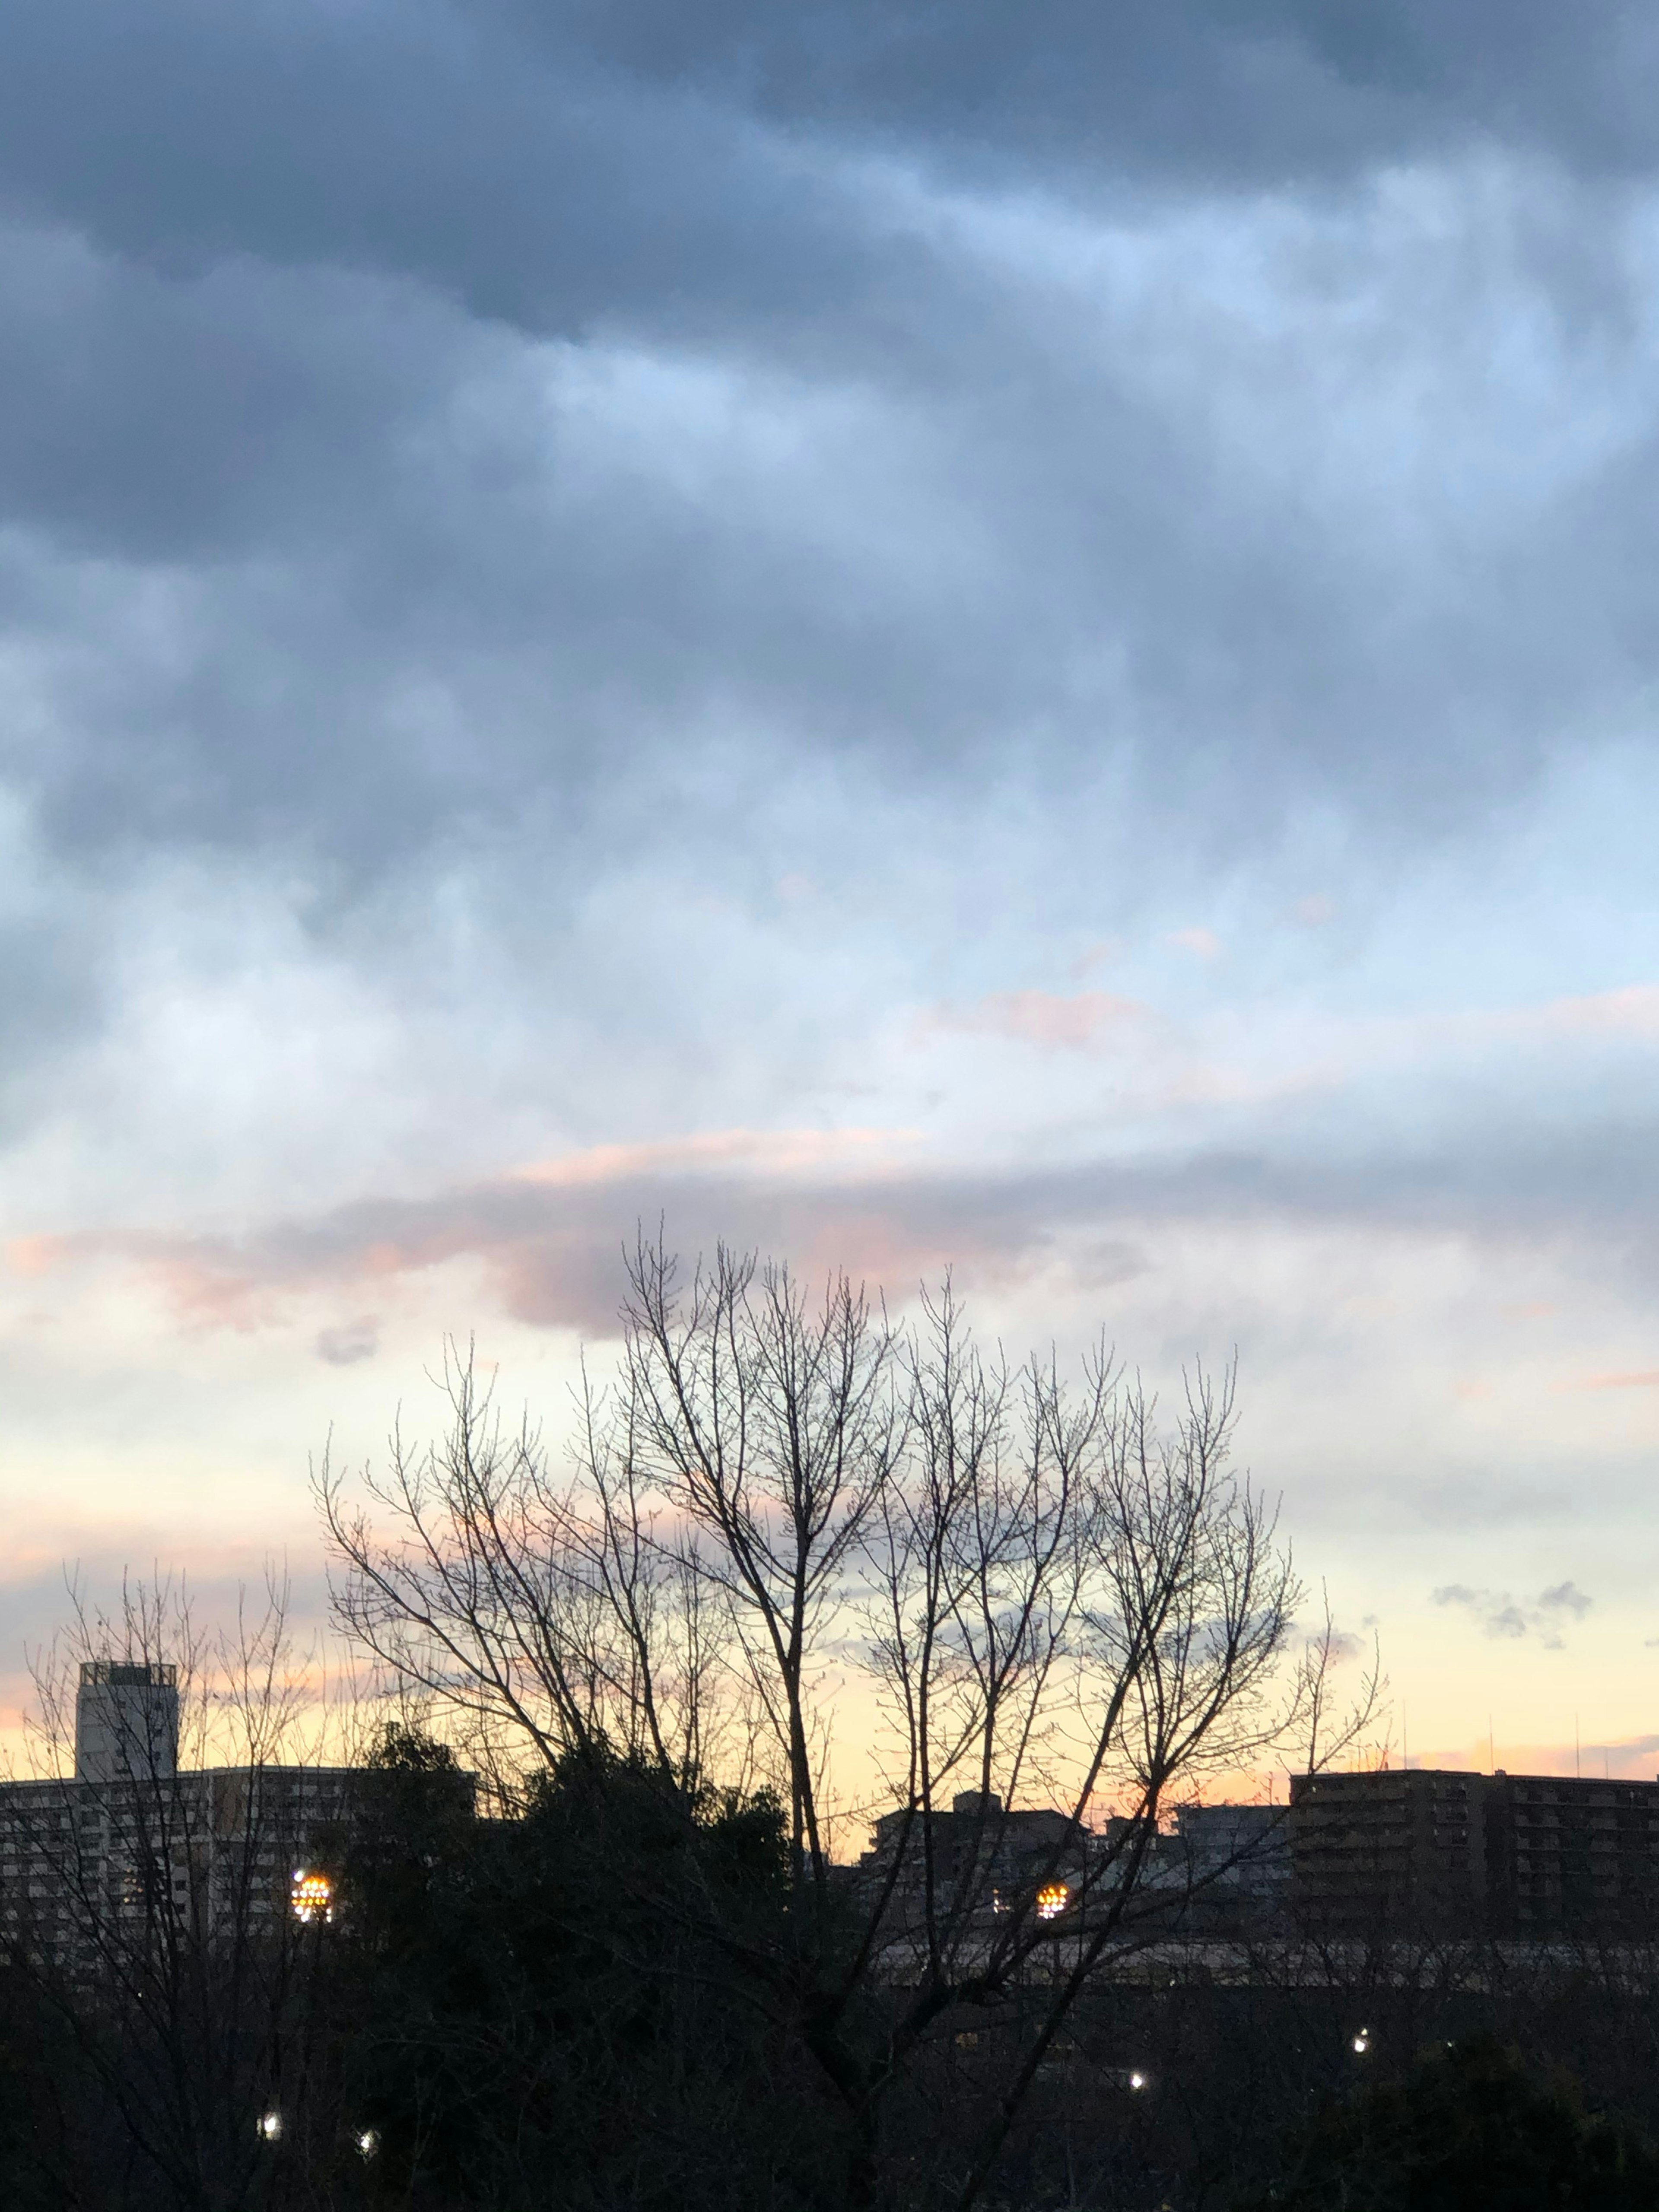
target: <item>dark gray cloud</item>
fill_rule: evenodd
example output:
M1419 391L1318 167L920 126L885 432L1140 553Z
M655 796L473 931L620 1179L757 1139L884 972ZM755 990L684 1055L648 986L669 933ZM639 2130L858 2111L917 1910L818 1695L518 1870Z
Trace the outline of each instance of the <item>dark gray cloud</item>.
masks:
M312 929L394 881L416 905L458 865L509 874L526 934L555 933L606 869L668 848L739 889L775 833L765 806L830 765L847 789L815 834L844 850L887 804L1024 805L1029 845L1050 836L1056 786L1132 903L1175 820L1198 868L1272 853L1297 811L1326 805L1406 839L1482 822L1576 729L1615 726L1654 677L1654 428L1643 416L1565 469L1549 457L1467 495L1431 459L1470 430L1468 393L1436 402L1433 370L1528 317L1565 409L1577 350L1599 363L1639 282L1611 244L1601 186L1511 181L1499 215L1443 183L1461 251L1398 237L1351 181L1367 165L1504 143L1595 172L1644 159L1645 106L1626 95L1644 18L1607 8L1567 39L1542 7L702 9L160 5L138 19L100 0L67 0L17 27L0 81L0 626L35 672L0 748L53 854L95 875L181 848L290 857ZM986 243L984 208L920 213L867 166L873 149L934 176L943 147L995 155L998 191L1049 191L1028 252ZM1042 225L1106 220L1171 262L1163 307L1143 279L1046 268ZM1256 185L1288 179L1338 234L1244 244ZM1155 169L1216 228L1200 270L1145 197ZM1343 319L1370 323L1426 396L1405 411ZM1400 481L1367 484L1367 442L1401 441ZM1277 393L1324 347L1332 357L1299 407ZM1228 301L1232 256L1258 258L1259 298Z
M811 191L752 163L744 136L720 119L762 117L837 137L870 134L905 151L933 144L1015 160L1027 173L1060 167L1184 179L1204 189L1287 182L1462 147L1474 137L1538 150L1592 170L1647 167L1659 132L1643 91L1656 39L1650 12L1626 0L1594 0L1568 18L1542 0L1124 0L939 9L915 0L848 0L780 11L747 0L687 10L655 0L621 6L503 0L469 9L409 0L357 9L258 4L227 15L196 0L161 0L139 20L107 0L66 0L15 27L0 100L0 179L15 205L64 216L131 252L167 260L240 251L281 260L342 257L433 277L483 311L559 319L609 311L630 289L663 308L676 295L821 295L827 239L814 236Z
M1001 834L997 885L967 896L962 943L1070 896L1102 930L1170 883L1276 866L1303 817L1388 860L1486 828L1563 749L1632 727L1655 678L1656 425L1640 203L1650 154L1640 11L1598 5L1567 34L1542 6L748 9L252 5L68 0L17 28L0 82L0 766L64 896L16 939L15 1068L95 1021L120 952L125 892L197 856L278 882L308 936L362 960L396 1000L446 899L467 905L478 973L535 979L598 890L654 871L761 908L786 872L824 878L849 909L888 900L895 936L985 822ZM606 1020L605 1050L626 1057L628 1016Z
M1565 1630L1589 1611L1593 1601L1569 1581L1543 1590L1535 1598L1516 1600L1506 1591L1494 1591L1455 1584L1437 1589L1432 1595L1436 1606L1460 1610L1479 1622L1488 1637L1510 1640L1534 1637L1547 1649L1559 1650L1565 1647Z
M1650 14L1626 0L1602 0L1570 18L1537 0L1117 0L1098 6L1067 0L1012 11L985 0L944 11L915 0L872 0L778 11L750 0L687 12L660 0L616 7L592 0L575 16L599 49L641 75L697 80L793 119L833 118L905 136L923 132L975 148L1015 146L1025 161L1073 160L1205 180L1269 182L1435 149L1478 130L1593 166L1647 163L1656 144L1654 118L1638 86L1656 41ZM568 27L573 14L521 2L510 10L519 21Z
M15 633L75 645L52 680L53 743L21 749L15 769L67 845L150 837L245 843L283 838L352 871L546 805L549 823L636 841L647 822L632 776L706 757L702 827L713 835L762 762L773 786L797 763L842 756L866 779L1041 787L1062 764L1085 799L1116 763L1133 763L1142 794L1225 841L1273 842L1291 807L1325 797L1415 824L1460 822L1522 786L1566 727L1614 721L1651 673L1651 434L1586 462L1519 526L1453 510L1433 489L1401 544L1385 501L1307 499L1293 433L1247 374L1233 441L1147 383L1132 316L1107 342L1008 274L937 261L909 283L910 248L892 246L890 344L811 374L727 329L714 353L673 356L629 394L571 355L526 358L415 289L234 259L173 275L37 233L15 244L0 374L8 394L0 495L13 528L0 614ZM87 629L82 575L57 597L40 554L117 564L164 607ZM1184 333L1227 384L1226 329Z
M98 0L73 0L16 41L0 94L0 193L17 212L81 229L98 242L161 272L182 275L239 255L283 265L327 263L418 279L477 313L566 333L634 305L672 317L676 299L696 319L811 303L832 280L850 242L819 213L820 190L699 101L599 72L571 43L544 55L486 9L462 11L409 0L359 9L258 5L231 18L188 0L166 0L143 24Z
M317 1334L316 1348L319 1358L326 1364L337 1366L351 1365L374 1358L380 1347L378 1317L370 1316L325 1328Z

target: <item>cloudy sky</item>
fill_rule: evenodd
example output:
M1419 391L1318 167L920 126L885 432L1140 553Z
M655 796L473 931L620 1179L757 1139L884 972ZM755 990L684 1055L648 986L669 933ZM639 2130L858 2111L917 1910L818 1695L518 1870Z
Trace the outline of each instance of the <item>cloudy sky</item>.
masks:
M1571 1765L1572 1730L1630 1773L1659 1764L1659 18L1617 0L1028 0L1028 4L646 0L57 0L9 23L0 81L0 1460L5 1516L0 1704L17 1702L22 1648L62 1615L64 1560L99 1583L161 1560L222 1593L273 1552L315 1589L307 1454L370 1451L453 1329L557 1422L578 1345L608 1334L623 1238L659 1214L688 1251L722 1233L907 1289L947 1261L1012 1347L1107 1329L1152 1376L1239 1352L1246 1453L1346 1626L1376 1621L1413 1755Z

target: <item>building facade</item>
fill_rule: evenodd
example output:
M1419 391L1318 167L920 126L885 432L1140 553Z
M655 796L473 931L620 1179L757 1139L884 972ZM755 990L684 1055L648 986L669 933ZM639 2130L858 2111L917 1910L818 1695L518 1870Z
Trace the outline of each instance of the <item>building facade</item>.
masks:
M182 1771L178 1766L179 1705L175 1671L161 1664L101 1660L83 1663L76 1705L73 1776L0 1784L0 1933L46 1955L87 1959L139 1942L187 1933L203 1939L328 1908L307 1863L314 1844L347 1814L356 1769L262 1764Z
M1659 1932L1659 1784L1499 1774L1487 1781L1486 1822L1489 1911L1504 1931L1517 1935L1581 1934L1640 1940Z
M1413 1769L1293 1777L1291 1795L1291 1897L1298 1916L1310 1925L1352 1932L1479 1933L1501 1937L1644 1939L1659 1932L1659 1783Z
M871 1849L860 1860L855 1878L868 1894L886 1891L888 1923L896 1931L920 1923L932 1911L992 1922L1018 1907L1033 1906L1042 1919L1059 1918L1081 1888L1091 1837L1057 1810L1008 1808L997 1794L970 1791L956 1794L948 1809L896 1811L876 1821Z

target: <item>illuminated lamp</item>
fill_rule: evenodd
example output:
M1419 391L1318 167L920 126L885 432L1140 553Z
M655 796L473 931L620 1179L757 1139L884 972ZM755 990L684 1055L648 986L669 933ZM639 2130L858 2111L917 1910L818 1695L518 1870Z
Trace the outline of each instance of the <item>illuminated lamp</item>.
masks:
M326 1875L298 1868L295 1870L290 1884L290 1905L295 1917L305 1923L332 1921L334 1885Z

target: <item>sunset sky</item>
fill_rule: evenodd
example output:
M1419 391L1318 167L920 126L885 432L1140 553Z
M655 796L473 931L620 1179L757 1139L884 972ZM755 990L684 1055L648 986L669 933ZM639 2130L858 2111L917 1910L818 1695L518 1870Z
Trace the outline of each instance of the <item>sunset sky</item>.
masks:
M1555 1765L1659 1772L1659 13L1607 0L1027 0L1025 6L739 0L52 0L10 23L0 82L0 1708L18 1708L26 1651L64 1616L65 1562L97 1593L155 1564L189 1571L210 1607L285 1556L305 1613L320 1605L307 1455L375 1451L398 1407L418 1426L446 1331L463 1335L558 1428L580 1346L604 1366L624 1241L643 1218L690 1254L721 1235L908 1292L951 1262L987 1335L1074 1349L1102 1326L1151 1378L1239 1356L1242 1449L1345 1629L1377 1635L1415 1760Z

